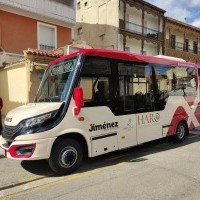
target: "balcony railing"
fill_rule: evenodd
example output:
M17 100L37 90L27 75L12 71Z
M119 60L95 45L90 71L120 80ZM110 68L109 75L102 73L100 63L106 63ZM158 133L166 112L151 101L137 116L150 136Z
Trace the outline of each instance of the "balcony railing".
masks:
M184 43L176 42L175 45L172 45L172 48L178 50L183 51L184 49Z
M151 29L134 23L127 21L121 20L120 18L119 28L127 31L130 32L142 35L152 39L157 39L162 40L163 38L163 37L162 33L156 30Z
M130 32L134 32L140 34L142 34L142 26L141 26L137 24L131 23L127 21L126 20L124 29L128 30Z
M185 49L185 44L184 43L176 42L175 43L171 43L171 48L179 51L190 52L188 53L198 54L199 51L200 53L200 49L197 50L197 49L189 47L192 45L188 45L187 49L186 47Z

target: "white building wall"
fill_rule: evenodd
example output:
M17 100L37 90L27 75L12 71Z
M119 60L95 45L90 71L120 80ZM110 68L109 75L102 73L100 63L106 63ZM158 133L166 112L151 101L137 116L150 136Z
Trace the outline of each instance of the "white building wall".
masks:
M127 21L138 24L138 25L142 25L142 11L141 9L139 10L134 7L130 7L127 3L126 8L126 21ZM120 19L124 19L124 5L122 3L120 4L119 17Z
M130 52L139 53L141 53L141 40L139 40L132 38L127 38L127 42L126 46L129 47L130 47Z
M123 50L123 36L120 34L118 34L118 50L124 51Z
M157 51L157 46L156 45L152 43L147 43L147 41L144 45L144 50L145 54L150 55L157 55L158 54Z
M51 20L57 20L61 22L65 22L65 26L72 26L74 25L76 20L75 11L75 5L72 3L64 3L66 2L60 3L59 1L49 0L0 0L0 9L18 14L26 16L33 18L41 18L42 20L41 16L48 18L51 18ZM75 1L73 0L69 0L73 2ZM64 23L60 24L64 26ZM71 6L68 5L72 4L71 5Z
M77 11L77 23L75 33L76 31L76 38L74 38L78 41L84 41L89 45L93 47L103 48L116 49L118 48L118 40L117 35L118 37L119 17L119 5L118 0L89 0L87 1L87 5L85 7L85 1L81 0L80 1L80 7ZM78 29L82 28L80 29L82 29L81 33L78 33Z
M123 12L124 14L123 8L124 10L124 6L122 2L120 1L119 14L119 19L124 19L124 15Z
M127 46L130 50L130 52L139 53L141 53L141 40L139 40L132 38L127 37L126 40L126 48ZM119 35L119 50L122 50L123 52L123 36L121 35Z
M158 27L158 15L157 17L152 15L153 14L148 14L145 12L144 22L145 20L147 22L147 26L146 27L150 29L158 31L159 30Z
M131 7L128 5L127 4L127 9L126 13L127 11L127 16L125 17L130 18L126 20L128 21L139 25L142 25L142 10L139 10L133 7Z
M84 5L85 1L81 0L80 1L80 9L77 9L77 13L76 18L78 23L82 22L83 23L95 24L100 22L98 21L101 20L102 17L106 19L104 24L116 27L118 27L119 23L119 11L118 13L119 6L118 0L88 0L87 2L87 6ZM101 13L99 12L104 11L106 12ZM99 16L100 14L100 18Z

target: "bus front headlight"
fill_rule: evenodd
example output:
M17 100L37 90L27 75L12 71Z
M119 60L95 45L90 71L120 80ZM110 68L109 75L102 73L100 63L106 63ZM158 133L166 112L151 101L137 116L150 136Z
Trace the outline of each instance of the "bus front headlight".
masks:
M35 133L33 132L38 132L42 127L47 125L51 123L51 119L52 119L52 121L55 116L57 112L58 111L51 111L53 112L46 113L42 115L30 118L25 120L21 122L23 128L21 129L20 133L21 135Z
M31 118L24 121L25 128L26 127L33 127L37 125L41 124L47 120L55 116L55 112L51 112L53 113L48 113L40 116Z

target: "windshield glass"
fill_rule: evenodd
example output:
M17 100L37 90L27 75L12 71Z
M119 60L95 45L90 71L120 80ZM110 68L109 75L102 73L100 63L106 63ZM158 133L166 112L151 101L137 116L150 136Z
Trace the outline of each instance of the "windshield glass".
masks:
M75 67L77 56L72 58L60 61L50 66L46 71L43 78L36 97L34 102L61 102L65 100L68 91L70 86L75 69Z

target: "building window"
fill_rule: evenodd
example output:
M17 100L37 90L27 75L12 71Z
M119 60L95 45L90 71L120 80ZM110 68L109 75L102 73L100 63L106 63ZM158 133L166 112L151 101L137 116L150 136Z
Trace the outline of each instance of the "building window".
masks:
M193 44L193 53L197 54L198 53L197 50L198 52L197 47L197 42L194 41Z
M77 2L77 9L78 11L81 7L80 2Z
M56 48L57 48L57 28L58 27L47 24L39 22L38 21L37 28L38 44L38 49L43 50L52 50Z
M74 8L74 0L67 1L65 0L52 0L58 3L66 5L72 8Z
M189 40L187 39L185 39L185 51L188 52L189 50Z
M170 44L172 49L175 49L176 40L176 36L175 35L171 35L171 44Z
M79 27L77 30L77 34L80 35L81 35L83 31L82 27Z

